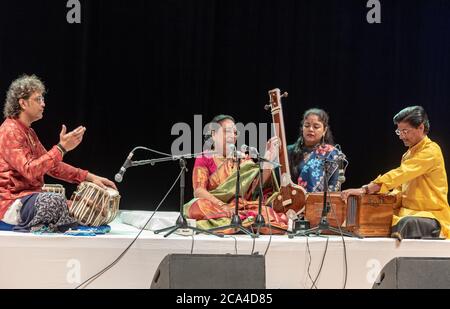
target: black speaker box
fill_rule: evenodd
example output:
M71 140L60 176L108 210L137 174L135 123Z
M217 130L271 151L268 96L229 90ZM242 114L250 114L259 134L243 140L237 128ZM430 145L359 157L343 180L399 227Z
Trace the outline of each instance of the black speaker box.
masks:
M168 254L161 262L154 275L151 286L152 289L265 289L265 259L263 255L199 254Z
M450 258L432 257L397 257L390 261L384 266L379 275L372 288L375 289L450 289Z

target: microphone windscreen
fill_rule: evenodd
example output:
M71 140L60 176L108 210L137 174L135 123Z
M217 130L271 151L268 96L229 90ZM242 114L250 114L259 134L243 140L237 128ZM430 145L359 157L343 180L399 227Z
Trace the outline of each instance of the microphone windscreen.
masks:
M118 183L122 182L123 178L123 176L118 173L115 175L115 181Z

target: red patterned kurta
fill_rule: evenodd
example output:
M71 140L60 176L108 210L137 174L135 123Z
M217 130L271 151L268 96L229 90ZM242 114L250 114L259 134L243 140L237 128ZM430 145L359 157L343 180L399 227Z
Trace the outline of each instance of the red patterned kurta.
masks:
M42 145L33 129L26 126L17 119L7 118L0 127L0 221L9 207L16 199L36 192L40 192L44 182L44 175L47 174L55 178L74 183L79 183L85 180L89 171L77 168L62 162L62 155L55 145L48 152Z

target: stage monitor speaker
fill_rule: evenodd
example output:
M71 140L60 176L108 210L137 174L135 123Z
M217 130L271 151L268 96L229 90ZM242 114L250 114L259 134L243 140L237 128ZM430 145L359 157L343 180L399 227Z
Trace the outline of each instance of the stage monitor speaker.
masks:
M397 257L390 261L384 266L379 275L372 288L375 289L450 289L450 258L438 257Z
M201 254L168 254L161 262L154 275L151 286L152 289L265 289L265 257L261 255Z

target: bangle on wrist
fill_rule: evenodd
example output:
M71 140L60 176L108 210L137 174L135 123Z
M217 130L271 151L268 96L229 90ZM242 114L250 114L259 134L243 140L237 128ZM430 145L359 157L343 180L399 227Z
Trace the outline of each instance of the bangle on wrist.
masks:
M56 145L59 150L61 151L62 155L65 155L67 152L67 150L59 143Z
M368 185L364 185L360 188L362 188L364 194L369 194L369 186Z

